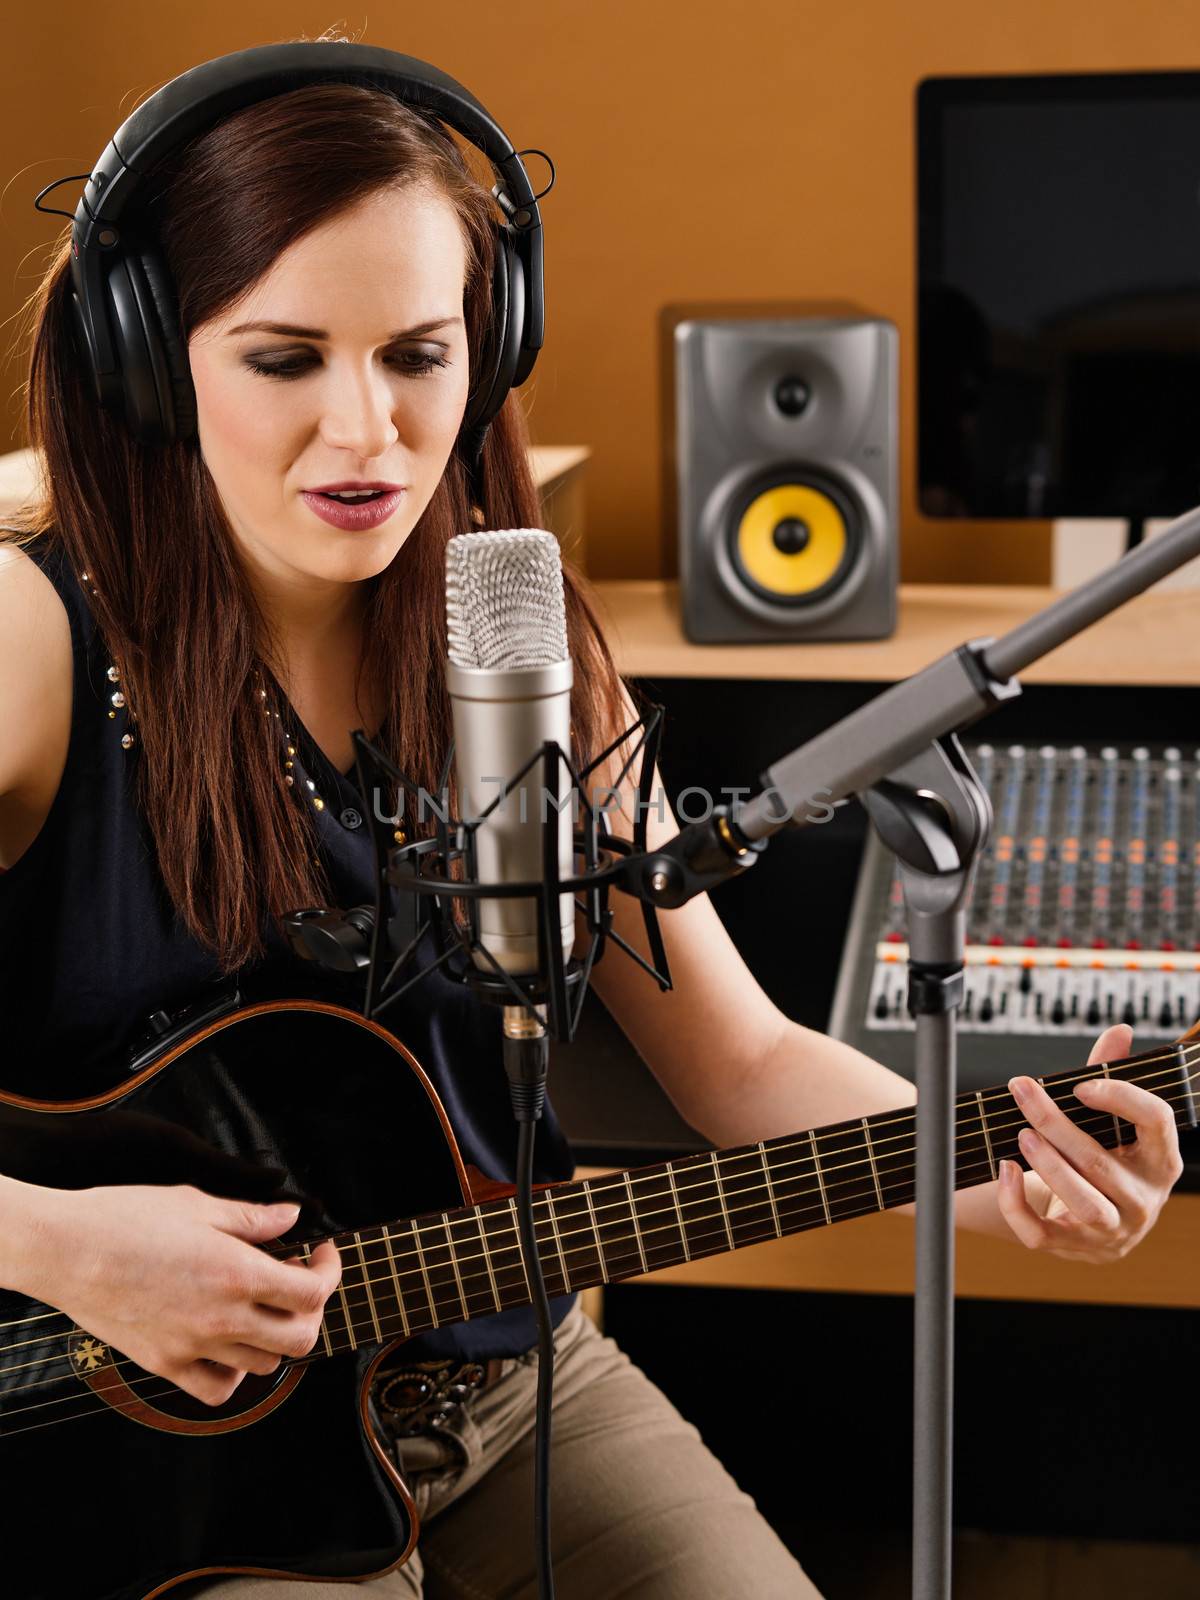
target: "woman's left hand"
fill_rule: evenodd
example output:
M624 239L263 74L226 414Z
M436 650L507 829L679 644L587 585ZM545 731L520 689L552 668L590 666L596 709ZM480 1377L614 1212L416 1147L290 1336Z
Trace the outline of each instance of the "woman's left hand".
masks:
M1183 1167L1175 1118L1165 1100L1132 1083L1105 1077L1082 1080L1074 1091L1082 1105L1115 1115L1137 1127L1137 1137L1133 1143L1108 1150L1070 1119L1033 1078L1022 1076L1011 1079L1008 1086L1031 1127L1022 1130L1018 1144L1032 1171L1023 1174L1015 1162L1006 1162L998 1187L998 1207L1018 1239L1030 1249L1044 1250L1070 1260L1106 1263L1122 1258L1150 1231ZM1117 1023L1101 1033L1088 1058L1088 1066L1132 1054L1132 1028Z

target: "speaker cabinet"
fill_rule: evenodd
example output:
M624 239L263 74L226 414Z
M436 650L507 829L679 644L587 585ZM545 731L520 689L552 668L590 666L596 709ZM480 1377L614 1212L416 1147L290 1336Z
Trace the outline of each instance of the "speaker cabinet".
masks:
M898 575L898 333L891 321L864 313L807 315L693 315L676 306L664 313L673 351L674 465L680 581L685 632L695 642L848 640L884 637L894 632Z

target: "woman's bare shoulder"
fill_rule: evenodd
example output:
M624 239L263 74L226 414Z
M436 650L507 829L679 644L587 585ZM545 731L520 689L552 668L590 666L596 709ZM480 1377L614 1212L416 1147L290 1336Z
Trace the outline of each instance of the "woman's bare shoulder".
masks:
M20 797L24 823L16 832L27 832L30 808L48 810L63 774L70 732L73 674L71 631L66 607L50 579L21 547L0 541L0 798ZM0 864L9 864L14 822L0 810Z

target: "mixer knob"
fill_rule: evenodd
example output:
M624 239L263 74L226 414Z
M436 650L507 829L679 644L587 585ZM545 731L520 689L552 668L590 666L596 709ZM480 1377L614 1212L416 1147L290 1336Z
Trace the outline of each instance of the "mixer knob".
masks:
M1121 1021L1131 1027L1136 1026L1137 1018L1135 1009L1132 1001L1127 1001L1122 1009Z
M1178 762L1181 758L1181 752L1179 748L1172 746L1164 748L1163 757L1167 762Z
M1061 997L1057 997L1054 1001L1051 1012L1051 1021L1056 1025L1062 1025L1066 1019L1066 1011Z
M881 989L874 1008L874 1014L877 1019L886 1021L889 1011L886 987Z
M993 1017L993 1005L990 996L985 996L981 1002L979 1009L979 1022L990 1022Z
M1173 1014L1169 1001L1164 1000L1158 1016L1158 1025L1161 1030L1166 1031L1171 1031L1173 1024Z
M1101 1019L1100 1007L1097 999L1093 998L1089 1003L1086 1014L1086 1022L1089 1027L1098 1027L1100 1023Z
M1019 989L1021 993L1026 994L1030 993L1032 989L1032 971L1030 967L1023 967L1021 973L1019 981Z

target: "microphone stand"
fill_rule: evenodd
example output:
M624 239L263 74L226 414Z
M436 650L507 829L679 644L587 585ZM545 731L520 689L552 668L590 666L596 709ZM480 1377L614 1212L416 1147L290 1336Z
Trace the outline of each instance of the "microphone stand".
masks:
M778 762L763 777L764 789L733 814L721 807L645 858L629 860L621 886L658 906L676 906L745 869L775 832L827 819L828 807L856 794L899 863L909 928L909 1006L916 1028L916 1277L914 1303L914 1466L912 1594L915 1600L948 1600L951 1595L953 1338L956 1014L963 990L965 907L992 819L989 800L955 734L1021 692L1014 674L1200 554L1200 507L1176 519L1152 542L1136 546L1104 571L1000 638L975 639L894 686ZM806 814L812 803L820 803L824 818Z

